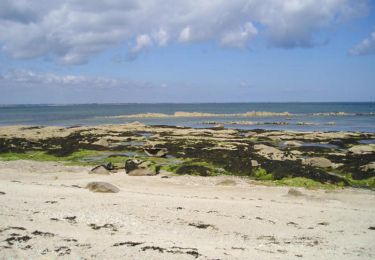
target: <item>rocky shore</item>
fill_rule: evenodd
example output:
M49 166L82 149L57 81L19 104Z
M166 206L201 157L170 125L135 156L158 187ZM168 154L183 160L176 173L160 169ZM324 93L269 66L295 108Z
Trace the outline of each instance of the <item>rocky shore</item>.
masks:
M72 163L95 165L111 163L115 169L124 169L126 161L135 159L156 173L161 169L178 174L186 174L206 176L223 175L231 175L246 176L261 180L274 181L280 183L292 180L311 180L318 183L370 188L375 186L375 134L359 132L304 132L226 129L221 127L201 129L165 126L147 126L136 122L131 124L119 125L79 126L70 127L10 126L0 128L0 158L7 160L19 156L20 158L42 160L44 155L49 160L66 160Z

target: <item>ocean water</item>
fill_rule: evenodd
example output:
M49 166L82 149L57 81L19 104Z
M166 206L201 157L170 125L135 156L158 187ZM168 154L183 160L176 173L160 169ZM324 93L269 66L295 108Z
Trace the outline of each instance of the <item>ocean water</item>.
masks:
M292 130L303 131L354 131L375 132L375 103L369 102L361 103L220 103L174 104L96 104L74 105L22 105L0 106L0 125L52 125L63 126L109 124L122 124L137 121L150 125L173 125L193 127L211 127L216 123L224 123L226 128L255 129ZM225 116L189 117L167 117L149 118L140 116L129 118L125 116L149 113L160 113L172 116L176 111L218 114L226 114ZM267 116L247 117L239 115L250 111L261 111L277 113L288 112L293 116ZM340 115L327 113L344 112ZM283 123L280 126L274 123ZM318 115L315 113L324 113Z

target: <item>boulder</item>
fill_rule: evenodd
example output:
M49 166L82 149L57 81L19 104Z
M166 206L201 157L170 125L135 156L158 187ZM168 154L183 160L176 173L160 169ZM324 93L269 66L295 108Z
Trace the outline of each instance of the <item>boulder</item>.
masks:
M151 168L152 164L150 163L151 162L134 159L128 159L125 163L125 169L126 173L130 176L153 176L159 174L160 168L161 167L157 166L153 169Z
M154 147L150 148L144 148L144 152L149 156L154 157L165 157L167 156L168 150L165 148L157 148Z
M86 189L88 189L93 192L110 193L117 193L120 191L119 188L109 183L103 182L91 182L87 184Z
M157 174L156 172L147 168L138 168L140 169L136 169L128 173L129 176L153 176Z
M334 166L334 165L329 159L321 157L314 157L310 158L307 158L303 160L303 164L309 165L315 167L326 168L330 168Z
M375 144L369 144L367 145L356 145L348 149L349 151L350 152L354 154L370 154L375 152Z
M267 159L280 161L289 160L296 160L296 157L292 155L291 154L287 155L282 151L276 148L262 144L256 144L258 145L254 145L254 148L260 156L267 158Z

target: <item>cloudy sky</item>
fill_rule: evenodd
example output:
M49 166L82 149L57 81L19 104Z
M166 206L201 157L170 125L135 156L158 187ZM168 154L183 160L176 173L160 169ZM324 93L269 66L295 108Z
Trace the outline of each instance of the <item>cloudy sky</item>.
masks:
M79 103L180 102L336 101L375 101L375 1L357 0L148 0L0 0L0 104L65 103Z

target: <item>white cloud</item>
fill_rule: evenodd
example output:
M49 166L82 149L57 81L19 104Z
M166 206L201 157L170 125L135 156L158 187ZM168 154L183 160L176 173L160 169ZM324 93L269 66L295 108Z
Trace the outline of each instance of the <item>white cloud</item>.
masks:
M152 46L152 41L149 35L145 34L144 34L137 36L136 43L136 45L131 49L132 53L138 53L144 49L148 48L148 47Z
M249 45L256 35L265 37L269 44L280 48L309 47L315 44L315 33L322 29L365 12L368 8L365 0L209 0L151 0L147 1L133 0L111 0L107 1L75 0L37 0L33 1L23 0L0 0L0 47L12 57L22 59L40 57L49 57L61 64L79 64L87 62L90 57L107 49L134 42L129 51L135 54L147 48L165 46L169 43L178 42L191 42L214 41L225 47L243 48Z
M231 31L224 34L220 40L220 43L224 46L235 47L240 48L244 48L249 40L256 36L258 32L257 30L251 22L245 24L243 28L241 28L236 31Z
M120 90L140 90L145 89L147 90L164 88L168 85L165 83L157 84L144 81L139 81L129 80L122 78L98 77L93 76L71 75L61 75L53 73L49 73L37 72L32 70L18 69L13 70L9 70L0 74L0 84L2 87L25 88L43 88L54 89L58 88L71 89L84 89L89 88L90 90L99 89L105 90L106 89L111 89L115 91Z
M375 55L375 32L373 32L369 37L365 39L360 43L350 50L349 53L352 55Z
M0 82L4 85L22 86L37 85L55 86L72 87L118 87L124 84L125 82L118 79L111 78L95 77L84 76L70 75L59 75L51 73L38 73L34 71L28 70L21 70L12 70L2 74L0 78Z
M164 46L168 43L169 37L168 33L165 30L161 29L159 31L154 34L154 37L156 42L158 46Z
M183 30L181 30L179 37L179 41L183 42L187 42L191 40L191 30L190 26L185 27Z

